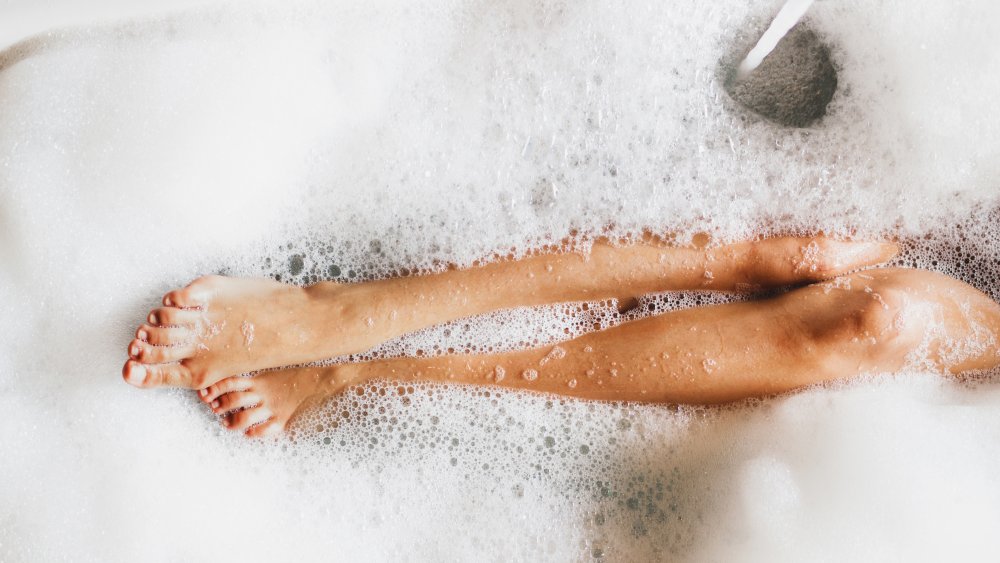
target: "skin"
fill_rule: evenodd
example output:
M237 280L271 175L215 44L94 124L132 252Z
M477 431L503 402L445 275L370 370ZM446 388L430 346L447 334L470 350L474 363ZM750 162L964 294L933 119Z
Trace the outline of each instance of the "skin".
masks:
M589 252L567 252L492 262L482 266L360 284L319 283L305 288L261 279L238 279L215 276L203 277L162 297L163 306L152 310L128 347L129 358L123 369L124 380L138 387L172 386L202 389L232 375L294 365L366 350L393 337L434 324L514 306L529 306L568 301L617 299L623 304L642 294L659 291L691 289L742 290L799 284L828 278L887 260L896 252L895 244L846 242L824 238L778 238L732 244L710 249L669 247L650 237L640 244L622 247L598 240Z
M980 291L951 278L924 270L886 269L861 272L794 290L771 299L683 310L634 321L553 346L501 354L396 359L359 364L285 369L248 377L227 377L199 393L229 428L254 437L280 433L307 405L373 379L488 385L596 400L712 404L783 393L807 386L868 373L894 372L909 365L951 374L1000 366L1000 307Z
M153 310L129 347L130 357L122 373L127 381L142 388L169 385L195 388L229 428L255 436L281 432L306 405L372 379L490 385L598 400L711 404L773 394L862 373L896 371L908 364L952 373L996 367L1000 324L999 307L979 291L958 281L930 272L894 269L842 274L887 260L897 252L893 244L841 242L819 237L770 239L709 248L670 248L653 239L624 248L599 241L589 252L540 255L436 274L351 285L323 283L304 288L269 281L207 277L163 297L164 306ZM237 374L314 361L341 354L363 351L389 338L437 323L508 307L567 301L617 299L624 304L647 292L686 289L748 290L793 285L834 278L766 300L684 310L635 321L551 347L503 354L399 359L341 366L282 368L243 378Z

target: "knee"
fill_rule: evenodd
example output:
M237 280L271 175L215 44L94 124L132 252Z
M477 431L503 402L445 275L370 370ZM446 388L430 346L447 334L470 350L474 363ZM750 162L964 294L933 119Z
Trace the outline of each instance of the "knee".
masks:
M860 345L867 355L876 358L902 357L919 345L924 327L928 321L928 305L919 292L913 290L905 270L880 270L873 272L864 272L850 276L850 289L843 294L834 308L842 311L830 325L829 333L840 344Z
M854 312L854 324L859 337L864 338L872 338L881 343L888 343L897 341L911 332L911 328L917 325L914 318L916 309L913 302L901 288L877 284L866 288L857 297L857 306Z
M810 297L818 307L809 308L804 319L820 349L833 364L850 369L893 371L912 361L925 365L936 365L953 371L994 367L1000 360L996 342L1000 341L1000 307L984 294L962 282L934 272L904 269L886 269L861 272L812 287L814 292Z

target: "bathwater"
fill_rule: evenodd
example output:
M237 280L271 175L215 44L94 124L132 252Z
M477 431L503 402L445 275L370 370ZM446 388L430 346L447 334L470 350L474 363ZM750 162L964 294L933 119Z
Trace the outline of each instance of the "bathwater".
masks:
M959 380L911 371L724 409L601 404L481 388L375 386L305 416L289 438L255 443L227 433L190 391L132 389L119 376L133 329L164 292L205 273L273 276L296 284L328 279L355 282L536 249L570 235L672 233L680 244L705 231L717 242L774 233L823 231L832 235L899 238L906 249L898 263L931 268L965 279L997 297L1000 271L1000 71L1000 4L971 0L960 10L934 0L825 0L814 4L803 20L830 46L839 86L824 118L807 128L785 128L755 116L724 94L720 66L741 38L761 35L781 5L774 1L349 0L222 4L172 11L107 8L99 19L37 16L0 61L0 561L480 561L920 561L993 559L1000 543L1000 388L989 378ZM418 348L469 349L550 343L580 324L578 310L559 306L461 322L388 345L380 354L409 353ZM688 294L657 301L665 309L721 299ZM6 22L25 6L7 3L0 10Z

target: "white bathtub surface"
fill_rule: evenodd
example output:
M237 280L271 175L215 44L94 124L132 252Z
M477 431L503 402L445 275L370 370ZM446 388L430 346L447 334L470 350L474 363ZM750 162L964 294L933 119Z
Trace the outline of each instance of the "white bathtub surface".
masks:
M958 275L996 295L1000 276L1000 113L994 100L1000 89L1000 5L982 0L959 13L936 1L817 1L806 20L831 46L841 82L826 118L810 130L786 130L746 114L722 93L717 66L741 33L763 28L778 2L419 1L205 5L162 14L167 5L107 2L66 11L70 3L0 2L0 45L33 38L0 55L0 513L0 561L461 560L892 561L989 560L1000 546L1000 387L910 373L800 394L733 411L592 404L476 390L417 389L407 398L369 396L350 406L351 423L330 424L340 410L312 414L293 441L256 445L226 434L190 392L134 390L119 379L125 346L138 322L164 292L202 273L277 274L300 283L321 277L364 279L538 245L572 231L709 231L722 239L803 227L844 234L900 236L907 241L904 262ZM484 338L516 341L559 332L565 319L539 314L452 331L453 345Z

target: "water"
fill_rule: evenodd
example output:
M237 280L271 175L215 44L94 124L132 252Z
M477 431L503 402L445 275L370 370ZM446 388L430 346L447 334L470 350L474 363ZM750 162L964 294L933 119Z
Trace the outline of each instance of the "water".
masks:
M840 85L823 121L806 129L786 129L751 115L722 92L718 67L749 24L762 24L779 6L690 1L643 5L600 2L253 4L48 34L0 62L0 410L0 559L5 561L396 560L635 560L735 561L987 559L1000 547L992 532L1000 523L1000 389L990 380L947 380L921 372L882 377L726 410L586 403L480 389L379 387L309 414L286 442L254 444L226 434L190 392L133 390L118 375L133 328L163 292L204 272L271 275L294 282L369 279L536 248L573 232L631 234L647 228L685 240L702 230L723 241L757 233L809 229L903 238L907 251L899 261L956 274L997 296L1000 267L1000 116L992 99L1000 87L997 6L984 0L958 12L936 2L818 2L806 19L831 47ZM493 349L554 341L565 328L583 330L582 309L555 307L438 328L382 349L384 355L427 349ZM720 299L694 294L652 300L657 311ZM616 322L607 304L587 311L590 324Z
M759 66L765 57L772 52L777 45L790 29L796 25L812 4L814 0L787 0L770 25L758 42L738 65L736 75L737 80L744 79Z

